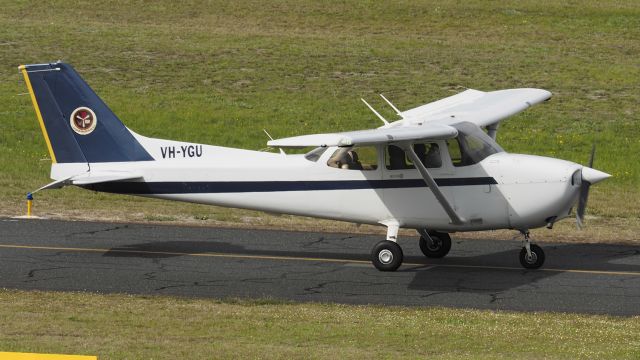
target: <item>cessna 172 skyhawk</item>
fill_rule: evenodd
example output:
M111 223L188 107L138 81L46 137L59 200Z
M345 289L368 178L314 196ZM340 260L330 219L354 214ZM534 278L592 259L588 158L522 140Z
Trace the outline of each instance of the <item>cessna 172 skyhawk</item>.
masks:
M519 230L525 237L519 260L525 268L538 268L544 263L544 251L529 241L529 229L551 225L570 215L572 207L578 202L577 217L580 225L583 219L589 187L611 175L578 164L553 158L506 153L495 141L499 121L550 98L551 92L539 89L514 89L486 92L470 90L402 112L385 98L401 119L390 123L371 108L385 124L377 129L300 136L268 141L270 147L316 147L304 155L253 151L144 137L128 129L68 63L20 65L52 160L51 177L54 181L40 189L75 185L91 190L299 215L387 226L387 237L373 247L371 260L378 270L394 271L402 264L403 251L396 241L399 228L414 228L420 235L420 248L427 257L444 257L452 247L449 233L507 228Z

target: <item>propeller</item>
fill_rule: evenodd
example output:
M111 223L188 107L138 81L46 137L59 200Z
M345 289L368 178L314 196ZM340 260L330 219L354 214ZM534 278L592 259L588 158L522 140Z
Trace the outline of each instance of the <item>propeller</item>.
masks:
M580 171L582 172L581 176L582 178L579 195L577 210L576 215L576 222L578 229L582 229L584 225L584 220L590 187L592 184L584 179L584 168ZM592 147L591 154L589 159L588 168L592 168L594 160L595 152L595 143Z
M609 174L593 169L593 162L594 162L596 146L593 144L591 152L588 167L583 167L581 171L581 182L576 217L576 221L578 229L582 229L584 225L584 220L586 209L590 186L611 176Z

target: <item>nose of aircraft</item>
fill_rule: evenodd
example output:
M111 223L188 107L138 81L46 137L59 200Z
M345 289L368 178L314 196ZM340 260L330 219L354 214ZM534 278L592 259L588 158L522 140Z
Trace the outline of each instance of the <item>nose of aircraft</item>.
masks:
M612 176L611 175L598 170L588 167L586 167L586 166L582 168L582 180L587 182L591 184L595 184Z

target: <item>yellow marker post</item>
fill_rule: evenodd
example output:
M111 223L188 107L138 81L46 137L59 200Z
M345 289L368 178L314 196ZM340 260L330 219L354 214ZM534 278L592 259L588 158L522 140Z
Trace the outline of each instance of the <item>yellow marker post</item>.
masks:
M27 198L26 196L27 202L27 217L31 217L32 215L33 197L32 193L27 193Z

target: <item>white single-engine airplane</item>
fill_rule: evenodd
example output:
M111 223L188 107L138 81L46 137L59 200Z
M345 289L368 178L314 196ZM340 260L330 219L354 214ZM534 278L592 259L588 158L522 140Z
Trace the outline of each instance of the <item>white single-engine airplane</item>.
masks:
M527 88L486 92L470 90L402 112L383 97L402 119L390 123L367 104L384 123L381 127L367 130L299 136L268 141L268 146L282 148L316 147L303 155L254 151L143 137L127 128L69 64L58 63L23 65L18 67L24 76L52 161L51 178L55 181L38 190L75 185L91 190L299 215L387 226L387 237L372 248L371 260L378 270L394 271L402 264L403 252L397 241L398 228L414 228L420 235L419 246L426 257L443 258L451 248L450 232L502 229L517 229L525 236L519 262L526 268L539 268L544 262L544 250L529 241L529 229L545 226L552 227L555 222L568 216L576 202L578 225L583 221L589 186L611 176L580 164L552 158L506 153L495 141L499 122L551 97L550 91Z

